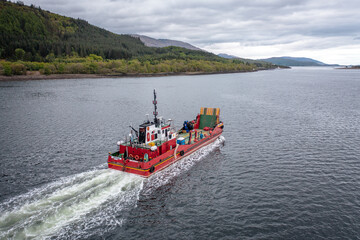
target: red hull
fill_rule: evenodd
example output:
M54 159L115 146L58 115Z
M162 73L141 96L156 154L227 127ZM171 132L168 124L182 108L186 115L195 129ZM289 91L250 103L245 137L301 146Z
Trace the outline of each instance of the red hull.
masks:
M194 143L186 145L179 145L177 149L172 149L152 159L147 162L142 162L134 160L127 160L119 159L111 155L108 156L108 167L114 169L122 171L139 175L144 177L148 177L157 172L165 168L187 156L198 150L203 147L213 142L221 135L223 130L222 127L219 126L214 129L210 135ZM176 150L176 158L174 155L175 150Z

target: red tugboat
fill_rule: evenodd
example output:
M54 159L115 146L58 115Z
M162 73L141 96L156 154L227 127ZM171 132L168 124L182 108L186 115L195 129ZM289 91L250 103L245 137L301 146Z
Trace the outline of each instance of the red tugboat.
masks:
M201 108L200 112L193 121L185 121L183 127L177 132L172 125L172 120L164 121L162 117L158 117L157 106L156 93L154 88L154 119L151 123L149 119L139 126L139 131L130 126L132 130L128 137L123 141L118 141L119 151L113 153L109 153L108 158L108 167L114 169L147 177L165 168L205 146L215 141L222 134L224 125L219 119L220 108Z

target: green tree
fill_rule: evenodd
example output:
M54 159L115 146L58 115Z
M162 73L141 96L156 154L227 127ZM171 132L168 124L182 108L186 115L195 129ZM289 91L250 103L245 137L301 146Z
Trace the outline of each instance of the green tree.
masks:
M55 59L55 54L53 53L51 53L47 55L45 59L46 59L47 62L53 62Z
M25 55L25 51L23 49L19 48L15 49L15 54L16 60L23 60L23 59Z
M31 52L26 52L24 58L25 61L32 61L33 57Z
M12 74L12 69L10 64L3 64L3 68L5 68L3 70L3 74L7 76L11 76Z
M55 73L56 73L56 69L54 65L50 64L46 64L42 70L41 68L41 73L46 74L44 75L49 75Z
M20 63L13 63L11 66L12 74L17 75L25 75L26 73L26 69L25 65L24 65Z
M43 60L39 53L36 53L34 59L35 61L40 62Z
M103 58L102 57L95 54L90 54L88 58L91 60L96 61L103 61Z

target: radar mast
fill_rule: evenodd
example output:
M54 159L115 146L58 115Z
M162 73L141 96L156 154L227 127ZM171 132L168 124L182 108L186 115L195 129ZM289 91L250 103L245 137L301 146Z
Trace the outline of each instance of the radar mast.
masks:
M156 92L154 88L154 98L153 102L154 106L154 110L153 114L154 116L154 122L157 127L159 125L157 115L158 115L157 108Z

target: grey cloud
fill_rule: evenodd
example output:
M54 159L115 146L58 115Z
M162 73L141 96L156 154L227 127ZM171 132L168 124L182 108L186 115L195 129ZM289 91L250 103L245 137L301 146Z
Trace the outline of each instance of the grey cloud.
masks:
M157 38L167 38L186 41L192 44L202 46L220 43L240 43L244 46L256 44L266 46L282 44L291 44L307 40L307 44L297 44L312 50L314 46L323 48L327 47L354 44L354 41L358 42L360 34L360 20L357 16L360 9L360 1L354 0L343 1L339 0L258 0L247 1L227 0L220 1L216 0L171 0L167 1L155 0L105 0L91 1L79 0L75 1L65 0L54 1L40 0L23 0L27 4L34 4L48 10L64 15L84 19L93 24L117 33L135 33L142 34Z

